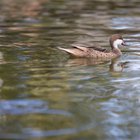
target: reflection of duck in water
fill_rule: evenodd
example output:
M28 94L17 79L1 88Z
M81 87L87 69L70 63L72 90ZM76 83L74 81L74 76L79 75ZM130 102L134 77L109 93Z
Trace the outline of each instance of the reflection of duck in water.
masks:
M115 34L111 36L109 41L110 41L111 50L110 51L104 48L99 47L95 46L89 47L84 47L80 45L73 45L73 48L63 48L59 47L59 49L64 51L75 57L83 57L90 58L99 59L97 58L106 59L115 58L121 55L122 53L119 48L119 46L121 46L125 45L123 40L122 36L118 34Z
M90 58L70 58L72 59L68 59L67 64L67 66L88 66L102 64L107 63L111 60L105 60L107 61L100 59L95 59L97 60Z
M96 59L96 62L95 59L90 58L86 59L88 58L70 58L72 59L68 59L68 61L66 63L67 66L86 66L97 65L101 64L110 63L109 66L109 71L116 72L122 72L124 68L126 68L128 63L130 63L126 61L122 62L115 58L115 59L103 61L102 59Z
M130 63L128 61L122 62L121 62L116 59L112 59L111 62L110 67L110 71L113 72L122 72L124 68L127 68L127 64Z

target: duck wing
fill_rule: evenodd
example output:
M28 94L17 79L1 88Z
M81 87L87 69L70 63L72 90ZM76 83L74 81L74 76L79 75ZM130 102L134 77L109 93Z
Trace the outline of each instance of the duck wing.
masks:
M78 49L82 51L87 51L92 49L93 50L99 51L102 52L107 52L109 51L105 48L103 48L99 46L88 46L81 44L72 44L73 47Z

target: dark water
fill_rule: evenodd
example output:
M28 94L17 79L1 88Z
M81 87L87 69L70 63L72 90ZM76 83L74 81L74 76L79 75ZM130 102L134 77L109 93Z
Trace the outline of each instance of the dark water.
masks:
M99 0L95 1L89 0L36 0L32 1L22 0L6 0L0 2L0 83L0 139L14 139L67 140L140 140L140 60L140 4L139 0L115 0L117 1ZM115 60L109 61L102 63L89 59L72 59L66 54L57 50L58 46L68 47L73 43L101 44L104 47L109 47L108 42L108 37L114 33L121 33L125 39L129 46L123 50L123 56Z

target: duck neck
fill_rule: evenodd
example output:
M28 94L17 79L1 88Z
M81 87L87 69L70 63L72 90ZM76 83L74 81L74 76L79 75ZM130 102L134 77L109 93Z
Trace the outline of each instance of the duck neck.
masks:
M120 55L122 54L121 50L119 48L119 44L118 46L119 42L117 42L121 40L117 40L115 41L110 43L112 48L112 52L119 56Z
M112 52L118 55L118 56L123 54L122 53L120 50L121 49L115 48L111 51L114 51Z

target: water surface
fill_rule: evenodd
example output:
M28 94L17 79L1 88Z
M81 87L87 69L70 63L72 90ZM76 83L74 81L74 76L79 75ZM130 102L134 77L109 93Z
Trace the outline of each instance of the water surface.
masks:
M0 53L0 119L0 139L38 139L43 140L47 139L59 140L77 140L81 139L86 140L103 140L131 140L133 139L138 140L140 137L139 131L140 131L140 79L140 35L139 31L140 15L139 7L140 3L138 0L130 1L121 0L117 1L97 0L99 1L85 0L76 1L60 0L41 0L31 1L23 0L19 2L18 0L6 0L0 2ZM56 49L58 46L67 47L74 43L99 44L104 47L109 48L108 39L110 35L116 33L121 33L125 39L129 47L123 49L123 56L117 59L104 62L99 62L92 59L72 59L66 54Z

